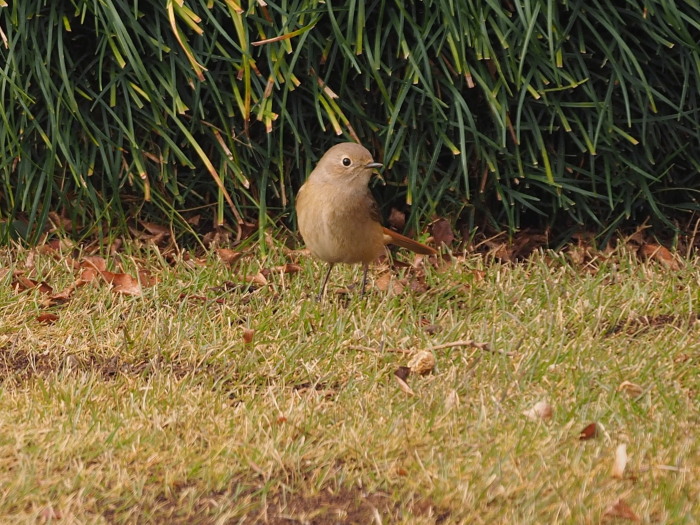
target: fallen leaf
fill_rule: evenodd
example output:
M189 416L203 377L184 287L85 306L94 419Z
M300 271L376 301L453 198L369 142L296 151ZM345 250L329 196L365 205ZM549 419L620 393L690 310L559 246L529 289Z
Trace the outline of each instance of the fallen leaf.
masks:
M485 243L489 249L488 254L489 256L499 260L510 262L514 261L513 251L511 247L505 242L499 243L490 243Z
M480 282L483 281L486 275L486 271L482 270L475 269L467 273L468 276L472 278L472 280L476 282Z
M268 282L266 278L262 273L258 272L259 273L251 277L250 275L245 277L245 280L259 286L264 286L268 284Z
M626 466L627 460L626 444L620 444L616 449L614 462L612 470L612 477L618 479L623 479Z
M441 331L441 329L440 325L434 324L428 324L423 327L423 330L429 335L434 335Z
M73 225L71 219L59 214L53 210L48 213L49 220L53 223L53 230L57 229L62 230L66 232L71 232Z
M676 260L668 249L661 245L655 244L643 244L640 249L640 253L642 257L650 260L654 260L669 270L677 271L681 268L677 260Z
M141 295L142 293L141 285L137 279L125 273L119 273L103 272L103 275L113 286L112 290L116 293L135 296Z
M49 298L48 304L45 306L52 306L52 305L65 303L69 301L75 289L76 285L70 285L62 291L52 295Z
M416 294L422 294L427 292L429 288L425 280L424 275L418 275L410 280L409 285L411 291Z
M626 393L629 397L637 397L644 392L643 388L639 385L628 381L623 381L618 387L618 392L622 392Z
M297 264L291 263L286 263L286 264L278 266L274 268L275 271L287 274L293 274L301 272L301 266Z
M225 302L224 298L219 298L211 299L205 296L201 295L185 294L184 293L179 295L179 299L183 299L194 300L204 302L210 302L220 304L224 304Z
M73 246L70 241L63 239L52 239L44 244L36 247L37 253L41 254L45 254L55 256L59 255L58 251L59 252L63 250L67 251L73 248Z
M450 411L455 407L459 405L459 396L456 390L452 388L445 398L444 405L446 411Z
M95 280L100 273L96 268L87 267L82 269L78 278L76 282L76 286L81 286L85 284L89 283Z
M452 228L448 220L441 218L432 223L431 234L435 243L438 247L444 244L448 246L451 245L455 238Z
M409 360L408 365L412 373L423 375L426 375L433 371L435 367L436 361L434 354L429 351L422 350L413 355L413 357Z
M527 410L522 412L525 416L532 420L542 420L546 421L551 419L553 414L553 409L550 403L544 400L537 402L534 406Z
M43 313L38 316L37 317L37 321L43 324L52 324L56 322L59 318L58 315L51 313Z
M28 254L26 259L23 265L25 269L35 269L35 260L36 252L35 250L31 250Z
M242 257L243 253L241 252L225 248L217 248L216 250L217 254L223 263L229 266L233 265L235 263Z
M398 231L402 231L405 225L406 216L404 212L401 211L396 208L392 207L390 214L388 218L388 223L391 228Z
M394 278L391 272L387 271L388 272L383 273L375 280L375 284L376 288L383 292L387 292L392 295L399 295L403 292L404 288L402 280Z
M387 291L389 287L391 279L391 275L389 272L385 272L375 279L375 284L376 288L383 292Z
M415 394L405 381L405 380L396 375L395 377L398 383L401 390L408 395L413 396L415 396Z
M622 497L606 509L603 515L606 517L612 517L625 519L630 520L635 522L639 522L641 520Z
M147 270L142 269L138 271L138 278L141 285L149 287L153 286L159 282L158 277L150 274Z
M252 343L255 334L255 330L248 328L244 328L243 331L243 339L245 344L249 344Z
M106 261L103 257L95 256L87 256L83 258L80 264L80 268L91 268L100 272L106 271L107 267Z
M31 289L38 289L39 292L43 294L49 294L53 292L52 287L46 283L42 281L37 281L24 276L25 275L17 274L16 273L14 283L15 289L18 291L25 291Z
M395 374L396 377L405 381L408 377L409 376L411 371L409 367L403 366L399 367L398 367L394 374Z
M43 508L39 513L39 518L43 521L47 522L51 522L62 519L62 513L56 510L50 505Z
M144 228L147 231L151 234L156 236L165 234L170 235L170 228L153 222L141 221L141 224Z
M114 255L118 253L122 246L124 242L122 238L116 238L110 243L109 247L108 252L110 255Z
M597 437L598 433L597 423L593 422L589 424L580 432L579 437L580 440L589 440Z

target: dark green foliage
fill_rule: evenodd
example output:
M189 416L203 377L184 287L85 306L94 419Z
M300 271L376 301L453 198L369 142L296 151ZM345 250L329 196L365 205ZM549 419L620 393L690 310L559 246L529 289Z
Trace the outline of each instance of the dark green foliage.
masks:
M605 2L539 0L515 2L429 0L414 3L313 0L238 4L231 0L124 0L78 1L26 0L4 4L0 1L0 216L3 234L38 232L52 210L73 220L79 234L94 235L94 225L124 226L134 217L174 221L178 232L187 231L186 219L198 213L234 226L244 218L278 218L291 209L294 192L321 153L343 135L361 140L385 164L386 187L378 188L387 204L413 203L412 225L436 213L460 216L468 228L481 225L514 229L530 224L609 232L627 219L669 221L698 208L700 153L700 3L688 1Z

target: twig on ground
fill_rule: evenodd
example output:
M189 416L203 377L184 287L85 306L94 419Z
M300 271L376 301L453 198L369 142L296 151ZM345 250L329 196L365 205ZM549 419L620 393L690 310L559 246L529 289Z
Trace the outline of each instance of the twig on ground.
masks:
M449 348L464 346L469 346L481 350L508 356L512 358L515 354L512 352L508 352L491 348L489 344L485 342L479 342L472 340L464 340L462 341L458 341L440 344L427 348L428 351L432 351Z

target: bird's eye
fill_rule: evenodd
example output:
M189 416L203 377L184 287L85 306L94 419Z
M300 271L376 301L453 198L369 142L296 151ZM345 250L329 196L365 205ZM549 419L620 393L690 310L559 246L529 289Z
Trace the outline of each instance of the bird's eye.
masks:
M347 157L344 157L342 160L342 164L347 167L351 165L351 159Z

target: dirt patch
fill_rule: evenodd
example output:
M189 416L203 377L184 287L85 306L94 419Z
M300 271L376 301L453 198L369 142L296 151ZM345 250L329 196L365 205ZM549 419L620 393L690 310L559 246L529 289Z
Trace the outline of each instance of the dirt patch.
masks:
M368 493L356 487L336 490L327 489L315 494L289 494L283 497L278 496L258 515L249 517L247 523L265 523L271 525L288 525L296 523L303 523L309 525L342 524L361 524L385 522L391 523L400 520L404 520L412 516L431 517L435 523L444 523L451 514L443 509L439 509L427 499L421 499L404 508L394 502L388 494L377 492Z
M55 371L59 366L58 361L55 356L43 353L26 352L21 350L9 350L4 348L0 350L0 381L12 378L23 380L35 375L44 375Z
M697 322L700 318L700 314L693 313L689 315L667 314L661 314L653 316L644 315L631 317L612 326L605 331L606 335L613 335L619 333L623 333L631 335L636 335L642 332L667 326L671 326L679 328L686 328Z
M189 483L176 484L168 493L156 497L154 506L149 505L142 510L149 515L153 522L175 524L195 523L203 525L218 523L222 511L228 515L231 523L271 525L318 525L392 523L399 521L411 522L413 518L427 518L430 523L441 524L451 522L452 515L449 510L439 508L428 498L418 498L403 507L395 502L389 494L381 492L368 492L356 487L336 489L326 488L315 494L294 493L286 491L266 492L259 484L239 483L234 482L227 490L200 494L183 507L183 495L197 489ZM118 509L125 505L112 501L113 507L102 510L102 516L111 522L119 515Z
M313 495L288 495L284 498L280 497L266 507L261 515L248 522L254 524L260 517L263 523L274 525L287 525L295 523L302 523L310 525L318 525L336 523L377 523L375 516L386 517L395 516L397 511L388 496L380 493L368 494L360 490L345 489L335 492L325 490Z
M126 361L116 356L108 357L92 354L84 355L70 354L66 355L44 352L33 352L22 349L0 348L0 381L11 379L18 381L25 381L36 376L46 376L57 373L77 373L84 372L96 374L105 380L115 379L118 375L139 376L149 376L158 371L163 371L179 379L197 373L209 376L220 374L225 374L226 370L213 370L211 366L203 365L198 368L188 363L163 363L152 360L144 359L136 361Z

